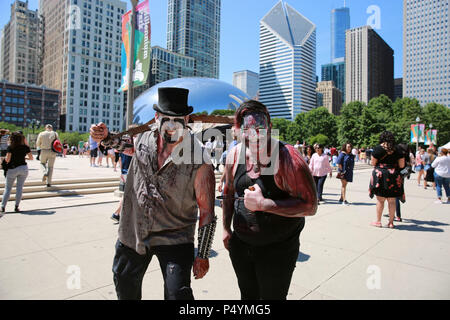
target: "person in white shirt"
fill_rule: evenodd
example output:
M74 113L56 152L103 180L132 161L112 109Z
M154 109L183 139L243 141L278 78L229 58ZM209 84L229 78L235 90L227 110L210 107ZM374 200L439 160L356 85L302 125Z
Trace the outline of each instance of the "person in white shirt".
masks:
M435 203L446 203L442 199L442 187L444 187L447 198L447 202L450 202L450 186L449 188L450 180L450 158L448 155L448 149L442 148L439 153L439 156L435 159L431 165L435 169L434 176L436 184L436 188L438 199Z

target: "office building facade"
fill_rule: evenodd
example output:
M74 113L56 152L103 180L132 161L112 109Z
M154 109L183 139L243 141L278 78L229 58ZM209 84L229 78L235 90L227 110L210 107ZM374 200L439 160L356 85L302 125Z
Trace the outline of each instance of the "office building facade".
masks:
M409 0L403 0L403 96L417 99L423 105L431 102L435 102L450 107L450 20L450 0L444 0L425 1Z
M22 83L39 84L43 81L41 77L42 45L43 27L41 18L37 10L33 11L28 9L28 2L16 0L11 6L11 17L9 23L6 24L2 31L1 52L1 69L0 78L14 83Z
M345 100L347 104L353 101L361 101L367 103L373 98L383 94L387 95L391 99L393 99L394 93L394 52L390 46L369 26L361 27L347 30L346 35L346 53L345 57L346 71Z
M259 81L259 74L248 70L244 70L242 71L238 71L233 73L233 85L246 93L250 97L253 99L257 97L258 93Z
M322 81L317 84L317 90L319 99L318 100L318 107L322 106L328 109L329 112L335 115L340 115L340 110L342 106L342 93L339 89L335 87L333 81Z
M403 78L398 78L394 79L394 101L398 98L403 98Z
M127 6L125 2L117 0L41 0L39 11L43 16L44 24L43 82L46 86L61 90L62 96L61 113L65 122L63 128L68 131L88 132L92 123L104 122L113 131L118 131L122 129L124 120L123 115L124 101L123 93L116 92L121 83L121 68L122 16L126 11Z
M17 84L6 81L0 81L0 120L9 123L22 127L28 127L33 120L38 121L43 125L47 124L51 124L55 129L59 129L59 121L60 91L48 88L42 86Z
M219 79L220 36L221 0L168 0L168 20L167 43L167 50L195 58L195 76Z
M332 10L331 15L331 59L332 63L344 62L345 58L345 44L346 30L350 29L350 10L346 7L341 8L337 8Z
M321 80L324 81L333 81L334 85L342 92L342 100L344 103L345 99L345 61L341 62L333 63L330 64L322 65L321 76Z
M293 120L297 114L311 110L316 107L316 26L290 6L280 0L260 22L260 57L259 100L267 106L272 117L284 118Z

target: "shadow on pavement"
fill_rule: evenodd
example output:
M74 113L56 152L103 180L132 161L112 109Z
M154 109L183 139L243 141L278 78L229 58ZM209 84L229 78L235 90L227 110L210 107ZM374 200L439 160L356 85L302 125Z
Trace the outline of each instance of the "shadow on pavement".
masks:
M434 221L424 221L412 219L403 219L403 222L407 222L416 224L417 225L422 225L439 226L447 226L450 224Z
M309 260L310 256L310 255L300 252L299 253L297 260L299 262L304 262Z
M29 211L13 212L7 213L10 214L14 214L31 215L51 215L56 213L56 211L52 211L38 210L32 210L34 211Z
M429 232L444 232L444 230L439 228L424 227L419 225L402 225L396 224L394 229L410 231Z
M372 203L358 202L351 202L350 205L363 206L376 206L376 203Z

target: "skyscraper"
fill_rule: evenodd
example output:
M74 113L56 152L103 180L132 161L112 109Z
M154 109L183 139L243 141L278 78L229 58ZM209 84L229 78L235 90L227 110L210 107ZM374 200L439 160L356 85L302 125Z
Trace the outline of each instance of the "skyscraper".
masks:
M342 92L342 102L346 101L345 100L345 61L333 63L330 64L322 65L322 69L321 76L322 81L333 81L334 85Z
M123 122L123 93L117 93L121 80L121 19L127 8L125 1L113 0L41 0L39 4L39 11L43 16L44 24L43 82L46 86L60 90L62 94L61 114L65 122L60 124L62 128L69 131L87 132L92 123L105 122L110 130L115 131L121 130Z
M450 0L445 0L423 1L403 0L403 96L418 99L421 104L424 105L430 102L436 102L450 107L450 57L448 54L450 51Z
M335 87L333 81L323 81L318 83L316 91L318 92L318 97L320 97L319 104L321 104L317 106L322 106L327 108L329 112L335 115L340 115L340 110L342 106L342 93L339 89Z
M219 78L220 31L221 0L169 0L168 5L168 20L167 43L167 50L195 58L196 63L195 70L195 75L201 77Z
M364 26L346 31L346 53L345 57L346 71L346 103L354 101L361 101L367 103L373 98L383 94L387 95L390 99L394 99L394 52L390 46L369 26Z
M316 26L310 21L287 4L280 1L260 20L260 71L259 100L268 107L271 116L293 120L298 114L315 108L316 102Z
M346 30L350 29L350 10L346 7L341 8L333 9L331 13L331 63L344 62L345 56L345 36Z
M238 71L233 73L233 85L246 93L249 97L254 98L257 96L259 84L259 74L248 70L244 70L242 71Z
M0 78L16 83L21 83L40 84L42 80L41 77L42 41L43 30L42 29L42 20L38 12L28 9L28 2L16 0L11 6L11 18L8 24L4 28L2 34L1 48L2 56L0 63L2 64Z

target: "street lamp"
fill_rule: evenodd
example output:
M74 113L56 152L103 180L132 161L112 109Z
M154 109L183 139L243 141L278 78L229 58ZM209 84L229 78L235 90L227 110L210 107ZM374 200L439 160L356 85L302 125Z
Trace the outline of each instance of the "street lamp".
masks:
M419 150L418 151L419 140L418 142L419 138L419 124L420 120L419 115L416 119L417 129L416 146L416 156Z

